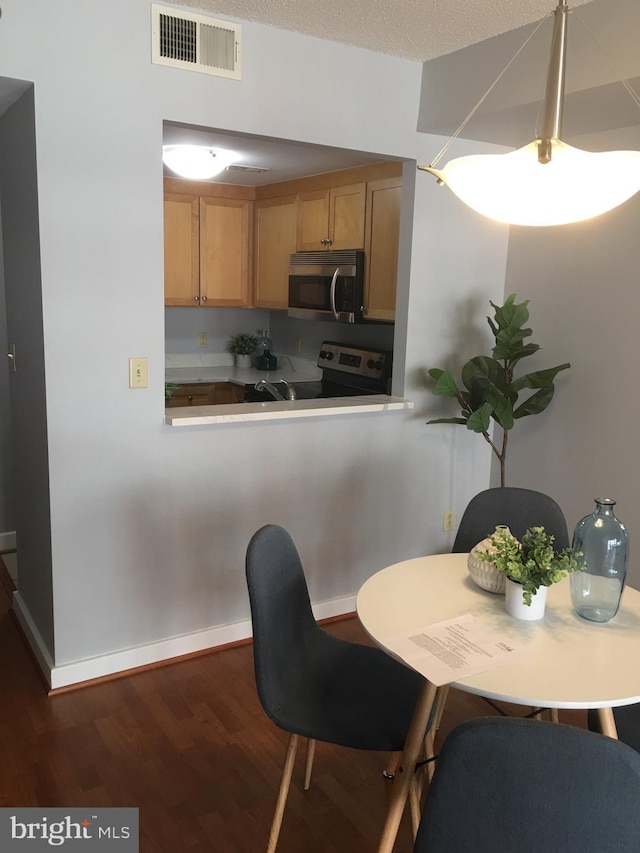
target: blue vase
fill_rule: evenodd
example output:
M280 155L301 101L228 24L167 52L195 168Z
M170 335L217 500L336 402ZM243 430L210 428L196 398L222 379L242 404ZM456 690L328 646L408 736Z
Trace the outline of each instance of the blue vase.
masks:
M573 572L570 579L572 604L579 616L592 622L607 622L615 616L618 610L625 581L628 557L628 534L624 525L614 514L615 499L595 498L596 510L578 522L574 532L572 546L575 551L581 551L586 567L584 571Z

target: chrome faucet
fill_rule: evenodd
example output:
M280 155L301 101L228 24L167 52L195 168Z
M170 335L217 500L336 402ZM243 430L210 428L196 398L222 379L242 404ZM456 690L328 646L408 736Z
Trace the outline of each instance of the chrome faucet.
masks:
M288 400L292 401L297 399L294 387L287 381L283 379L278 381L285 386L287 395L285 398L282 394L273 384L266 380L262 379L254 385L254 390L260 390L265 389L269 391L275 400L280 401Z

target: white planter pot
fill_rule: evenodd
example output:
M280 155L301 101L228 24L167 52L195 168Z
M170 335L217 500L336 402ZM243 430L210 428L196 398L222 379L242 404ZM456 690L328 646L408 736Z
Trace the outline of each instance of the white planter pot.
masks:
M252 365L252 355L241 355L237 354L235 357L236 366L239 368L250 368Z
M531 606L527 606L524 602L523 597L522 586L514 582L507 578L505 592L505 609L510 615L522 620L534 621L542 619L545 611L547 592L547 587L541 586L535 595L532 596Z

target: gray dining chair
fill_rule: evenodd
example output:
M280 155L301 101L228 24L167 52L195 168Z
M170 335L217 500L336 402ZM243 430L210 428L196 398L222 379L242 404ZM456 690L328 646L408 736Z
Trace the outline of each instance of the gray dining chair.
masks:
M493 532L497 525L507 525L514 536L519 539L530 526L543 526L546 532L554 536L556 550L561 550L569 546L569 536L565 517L560 507L554 499L547 495L538 491L516 487L498 487L484 490L473 497L464 511L452 548L452 553L466 553ZM501 707L490 699L483 700L502 715L506 713ZM548 709L533 708L528 716L538 716ZM552 709L551 714L553 720L557 722L557 710Z
M302 565L292 538L282 527L270 524L257 531L250 541L246 556L246 573L252 617L256 684L260 701L267 715L276 725L290 734L277 802L269 837L268 852L276 848L291 779L298 742L301 736L308 739L304 787L309 789L315 742L321 741L358 749L397 752L402 749L423 680L419 674L396 661L378 648L346 641L329 634L318 625L313 615Z
M454 542L452 550L455 554L467 552L493 532L498 524L507 525L514 536L520 539L528 527L535 526L543 526L546 532L554 536L556 549L561 550L569 545L569 539L566 521L563 512L555 500L543 493L533 490L515 487L498 487L485 490L473 497L464 511Z
M634 704L618 707L613 709L613 713L619 740L640 753L640 704ZM590 730L596 732L601 732L599 718L596 710L590 710L588 713L588 725Z
M451 731L441 750L427 797L414 847L414 853L577 853L636 853L640 848L640 821L637 813L640 800L640 755L628 746L608 737L562 724L510 718L479 718L462 724Z

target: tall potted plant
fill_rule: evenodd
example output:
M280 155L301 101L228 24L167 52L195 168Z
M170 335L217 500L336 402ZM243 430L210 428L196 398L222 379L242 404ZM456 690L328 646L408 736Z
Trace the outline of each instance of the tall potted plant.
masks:
M432 390L434 394L456 398L461 409L461 416L429 420L427 424L446 423L465 425L467 429L481 434L491 447L500 463L500 485L505 486L505 466L509 431L513 428L516 420L529 415L538 414L546 409L554 395L554 379L559 372L570 367L569 363L515 377L513 372L521 360L534 354L540 349L539 345L524 340L532 335L532 330L525 325L529 318L528 301L517 304L512 293L501 307L489 302L494 309L494 317L487 319L495 340L491 356L477 356L469 360L462 369L459 383L450 369L431 368L428 373L436 382ZM492 419L502 430L501 439L491 438L490 429ZM534 391L530 396L520 399L524 391Z

